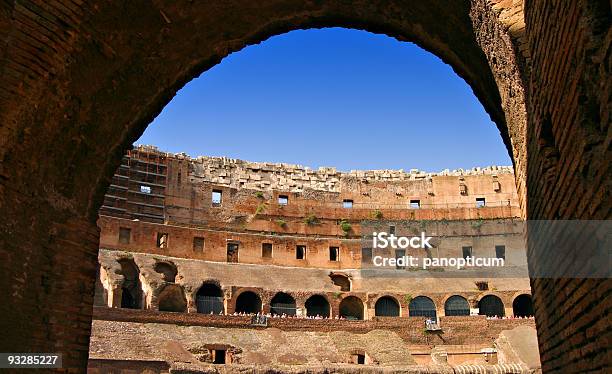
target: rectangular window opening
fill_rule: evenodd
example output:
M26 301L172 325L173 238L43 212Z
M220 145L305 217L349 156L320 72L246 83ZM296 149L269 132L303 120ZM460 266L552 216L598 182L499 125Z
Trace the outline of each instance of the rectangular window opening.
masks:
M346 200L343 200L343 208L348 209L354 208L353 207L353 200L348 199L344 199Z
M296 259L301 260L305 259L306 253L306 246L302 245L297 245L296 248Z
M214 190L213 189L211 199L213 207L214 206L220 206L222 202L222 191L220 190Z
M495 246L496 258L505 260L505 246L503 245L497 245Z
M228 243L227 246L227 262L230 263L238 263L239 259L238 257L239 253L239 244L237 243Z
M476 198L476 207L479 208L485 207L486 203L485 198Z
M226 350L219 349L215 349L214 351L213 349L213 364L225 364L226 362Z
M142 193L151 194L152 192L151 188L152 187L148 186L141 185L140 188L140 192Z
M396 227L394 225L390 225L392 226L389 226L389 234L395 234L396 230Z
M397 249L399 250L395 250L395 259L397 260L404 257L406 255L406 251L402 249ZM396 263L396 269L405 269L405 266L403 265L399 265L399 263Z
M130 243L131 235L131 229L129 228L120 227L119 232L119 243L122 244L128 244Z
M462 254L464 259L467 259L468 257L472 257L472 247L470 246L463 246L462 249Z
M157 247L162 249L167 248L168 244L169 234L167 233L157 233L157 239L156 243Z
M329 260L332 261L339 261L339 247L329 247Z
M278 204L281 205L288 205L288 196L286 195L279 195L278 198Z
M410 208L413 209L420 209L420 200L416 199L412 200L410 200Z
M204 238L202 237L194 237L193 240L193 251L198 252L202 252L204 249Z
M263 243L262 246L262 257L265 258L272 258L272 253L273 247L271 243Z

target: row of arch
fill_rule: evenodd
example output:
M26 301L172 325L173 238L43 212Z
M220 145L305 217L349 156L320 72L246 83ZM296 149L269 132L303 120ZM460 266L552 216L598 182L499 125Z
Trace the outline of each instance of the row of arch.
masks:
M157 263L155 269L168 284L157 295L159 311L185 312L187 308L187 302L182 288L174 283L176 275L176 267L166 263ZM141 309L143 300L142 289L139 278L139 269L132 260L123 259L119 261L123 278L121 302L121 308ZM196 309L198 313L217 314L226 312L223 291L217 283L205 282L198 290L195 296ZM437 317L437 310L434 301L427 296L417 296L408 302L408 315L412 317ZM365 303L357 296L347 296L339 303L339 316L349 319L364 320ZM297 315L297 302L290 294L279 292L270 300L270 313L280 315ZM234 311L240 313L257 313L262 311L263 304L260 296L252 291L244 291L236 298ZM477 305L480 315L504 317L506 312L503 302L497 295L486 295L479 300ZM374 308L374 316L391 317L399 317L401 313L400 303L395 297L386 295L377 299ZM305 311L307 316L331 317L331 306L326 297L317 294L308 298L305 303ZM461 295L454 295L445 300L444 309L444 316L469 316L471 313L469 301ZM514 316L521 317L534 316L534 311L531 296L527 294L521 294L514 299L512 307Z

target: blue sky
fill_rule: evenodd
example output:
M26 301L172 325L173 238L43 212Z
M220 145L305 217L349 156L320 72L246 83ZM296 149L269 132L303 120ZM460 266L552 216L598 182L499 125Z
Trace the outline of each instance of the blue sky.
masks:
M199 155L222 156L257 161L294 163L312 167L333 166L341 170L364 169L419 169L428 171L494 165L512 165L499 133L468 85L438 58L413 44L362 31L332 28L319 30L300 30L273 37L258 45L250 46L227 57L220 63L186 85L151 124L136 144L153 144L165 151L186 153L194 157Z

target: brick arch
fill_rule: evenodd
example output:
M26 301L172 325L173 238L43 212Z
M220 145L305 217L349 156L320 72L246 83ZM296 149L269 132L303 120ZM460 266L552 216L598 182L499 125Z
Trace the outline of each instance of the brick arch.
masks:
M6 332L0 351L63 352L67 368L85 368L90 317L98 239L95 218L105 189L124 151L184 83L218 62L230 52L296 28L340 26L364 29L415 42L452 65L455 71L468 82L498 126L515 163L519 196L525 217L533 219L606 219L610 218L609 153L606 135L609 118L609 94L612 86L606 56L609 46L609 8L587 0L559 0L559 6L552 7L545 1L525 1L524 13L521 1L475 0L453 1L435 0L407 5L404 1L375 1L351 2L236 1L223 6L180 0L171 4L130 2L88 2L78 6L71 2L34 0L26 5L15 1L0 4L0 189L0 207L4 218L0 225L0 247L10 254L2 264L0 287L15 299L0 306L1 330ZM581 360L580 370L597 369L606 345L597 343L593 357L574 359L586 342L599 340L600 333L585 335L583 322L557 323L560 317L579 308L567 294L586 294L593 289L610 290L610 280L562 281L535 278L532 282L544 370L557 370ZM55 276L50 263L76 263L80 269ZM602 298L589 300L589 310L609 311L609 304ZM568 196L595 203L563 205ZM24 277L31 280L16 291L11 285ZM592 323L603 317L597 312L587 312ZM38 304L57 306L39 314ZM22 295L40 295L37 304ZM562 51L572 52L571 65ZM70 288L68 284L83 284L82 288ZM64 321L60 324L47 324L48 320ZM76 304L79 313L70 313ZM526 27L519 26L523 17Z

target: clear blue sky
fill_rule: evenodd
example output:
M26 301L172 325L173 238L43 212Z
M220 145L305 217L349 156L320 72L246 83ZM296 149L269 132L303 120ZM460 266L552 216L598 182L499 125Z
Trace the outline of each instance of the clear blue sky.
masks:
M318 30L300 30L273 37L258 45L250 46L229 56L220 63L186 85L152 123L136 144L156 144L162 151L183 152L195 157L199 155L222 156L257 161L296 163L311 167L334 166L340 170L363 169L406 169L417 168L428 171L494 165L512 165L499 133L468 85L438 58L413 44L362 31L333 28Z

